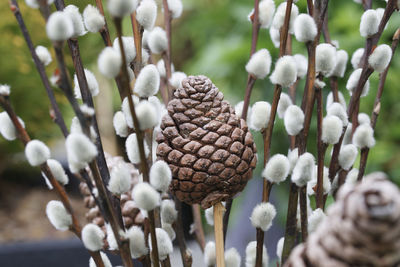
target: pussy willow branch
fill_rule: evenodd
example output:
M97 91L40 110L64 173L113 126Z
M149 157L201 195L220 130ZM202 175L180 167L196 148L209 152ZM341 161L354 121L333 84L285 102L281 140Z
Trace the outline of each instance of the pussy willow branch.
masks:
M133 32L134 43L136 51L136 56L133 62L133 70L135 74L136 78L138 76L143 65L142 60L142 39L143 29L136 19L136 15L134 11L131 15L131 21Z
M199 245L202 252L204 252L205 244L205 239L204 232L203 228L201 215L200 206L199 204L193 204L192 207L192 211L194 219L194 232L196 240Z
M174 224L175 224L176 237L179 245L181 256L182 262L184 267L188 267L192 266L193 258L192 260L192 255L190 251L187 247L183 230L182 217L182 204L179 200L175 198L174 200L176 209L177 209L178 214L177 215L177 219Z
M106 19L104 14L104 10L102 2L102 0L95 0L96 4L97 7L104 18L105 22L105 23L104 27L100 30L100 33L106 46L112 46L111 40L110 37L109 30Z
M169 83L172 74L171 69L171 20L172 22L171 12L168 6L168 2L167 0L163 0L164 18L164 24L167 37L167 50L162 53L162 57L164 62L166 73L166 88L168 92L167 96L168 96L167 102L169 101L168 100L172 98L173 90Z

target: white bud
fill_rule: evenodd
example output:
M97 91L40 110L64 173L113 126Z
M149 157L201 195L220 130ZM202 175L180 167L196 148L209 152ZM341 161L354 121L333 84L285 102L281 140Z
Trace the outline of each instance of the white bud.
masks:
M104 264L104 267L112 267L112 265L109 259L105 253L101 251L100 252L101 258ZM89 261L89 267L95 267L97 266L93 258L91 257Z
M134 258L139 258L148 253L148 248L146 247L144 234L140 227L136 226L132 226L127 232L125 237L129 240L131 255Z
M31 166L38 166L46 162L50 157L50 151L49 149L42 141L38 140L32 140L27 143L27 144L25 148L25 155L28 161Z
M283 87L288 87L294 83L297 79L297 69L296 62L292 56L284 56L280 58L279 58L277 62L276 63L275 68L273 72L270 77L271 82L274 84L278 84L282 86Z
M160 77L164 77L164 78L166 77L166 73L165 64L163 59L160 59L157 63L157 68L160 75ZM171 63L171 71L173 74L175 70L174 67L173 63Z
M160 228L155 228L156 232L157 246L159 254L159 257L161 261L165 259L167 256L173 252L173 247L172 242L168 234L164 229ZM150 251L152 249L151 245L152 245L150 238L150 236L149 235L149 240L148 242L150 247Z
M122 40L124 52L125 53L126 63L129 64L135 59L136 55L136 50L133 37L127 36L122 36ZM121 51L119 43L119 39L118 37L114 39L113 43L113 47L115 51L121 55Z
M369 56L368 61L369 65L376 71L380 73L384 71L386 69L390 62L392 55L392 50L390 46L385 44L382 44L375 48L371 55Z
M346 111L340 103L336 102L334 102L328 107L327 111L327 115L330 116L335 116L339 118L342 122L343 126L347 126L348 122L348 116Z
M108 0L108 9L110 13L113 17L116 17L121 18L134 12L138 4L138 0Z
M289 106L293 105L292 101L290 97L290 96L285 93L281 93L280 99L279 100L277 109L278 117L282 119L283 119L286 111Z
M262 173L262 177L266 179L272 183L279 183L285 180L289 173L290 169L290 164L289 159L285 156L281 154L277 154L270 158L270 159L267 163Z
M378 8L377 7L376 12L378 19L379 23L379 25L382 20L385 10L384 8ZM388 28L387 27L387 23L385 27L384 29Z
M351 59L351 63L354 69L358 69L360 65L364 52L364 48L358 48L353 54Z
M73 36L74 32L74 28L73 23L70 17L66 13L59 11L54 11L49 17L46 26L46 32L48 37L53 41L63 41L68 39Z
M284 25L285 16L286 12L286 2L282 2L278 7L274 16L272 23L272 27L279 29ZM293 33L294 31L294 24L295 20L299 13L298 7L294 4L292 4L289 25L289 33Z
M313 176L311 180L307 183L307 194L310 195L314 195L315 193L314 188L315 188L317 184L318 172L318 166L316 165L315 164ZM331 183L329 177L329 170L328 168L324 166L323 169L323 192L324 194L328 194L331 190Z
M327 115L323 120L322 127L322 134L321 138L324 143L327 144L336 144L339 140L341 136L343 129L343 124L341 119L336 116L331 115Z
M142 47L148 49L149 49L148 43L148 39L150 32L146 30L143 31L142 40Z
M346 177L345 184L348 184L353 185L357 183L358 173L359 175L359 170L354 168L352 168L349 172Z
M312 212L308 218L308 232L311 233L315 231L320 223L326 218L326 216L323 211L322 209L318 208Z
M288 134L294 136L298 134L303 128L304 119L304 115L303 111L299 107L295 105L290 105L286 110L284 117L284 122L285 128Z
M40 6L39 2L37 1L39 0L25 0L26 3L29 7L34 8L39 8ZM47 0L47 5L51 5L54 1L55 0Z
M297 70L297 77L300 78L304 78L307 73L308 67L308 61L306 57L300 54L296 54L293 56L296 62Z
M292 150L289 149L287 158L288 158L290 165L290 174L293 170L293 169L295 166L297 162L299 156L298 155L298 148L296 148Z
M88 87L90 92L93 97L98 95L99 93L99 85L95 76L92 72L87 69L84 69L84 71ZM78 99L82 99L82 97L78 79L77 75L75 73L74 78L74 82L75 86L74 89L75 97Z
M121 163L119 164L113 168L110 174L110 179L108 183L108 190L114 194L120 195L129 191L131 187L131 175L129 167L130 166L126 163Z
M134 92L135 92L141 97L148 97L154 95L158 92L160 83L160 76L157 69L155 65L151 64L149 64L142 69L139 74L134 87Z
M343 140L342 145L344 145L352 143L352 123L348 123L344 136Z
M163 223L162 224L162 229L167 232L168 235L171 240L171 241L175 240L176 236L176 234L171 224Z
M46 47L40 45L35 48L35 52L37 55L39 59L45 66L49 65L52 61L52 59L51 55L49 51Z
M168 224L172 224L176 221L177 217L178 214L176 209L175 208L175 204L173 200L168 199L161 201L161 221L164 223Z
M84 116L89 117L91 117L95 115L95 111L94 108L91 107L85 104L82 104L80 107L80 109Z
M85 26L87 30L93 33L99 32L105 25L105 20L103 16L100 12L96 7L92 5L88 5L84 10L83 13L83 17Z
M257 131L267 128L268 123L270 118L271 105L267 102L263 101L257 101L252 107L251 115L249 119L249 126L253 129Z
M101 250L104 244L103 245L103 240L105 236L105 235L101 228L95 224L91 223L86 225L85 226L82 230L81 236L82 240L83 243L86 248L91 251L97 251Z
M97 148L87 136L81 133L72 133L67 136L66 142L66 147L68 162L71 164L77 163L86 164L91 162L97 155Z
M49 167L51 172L53 176L61 185L64 185L68 184L69 180L69 179L64 169L60 163L56 160L52 159L48 159L47 162L48 167Z
M145 0L141 1L136 11L136 18L138 22L144 29L149 30L151 31L154 26L157 14L157 6L154 0Z
M263 28L269 28L271 25L275 11L275 4L273 0L262 0L259 4L259 21L262 29Z
M50 222L57 230L64 231L69 229L69 228L72 224L72 218L70 214L67 211L62 203L63 202L53 200L49 202L48 203L46 207L46 213L48 218Z
M139 102L139 104L135 107L136 115L138 119L140 130L152 129L153 128L157 125L158 121L158 116L157 111L153 104L145 100Z
M125 117L122 111L117 111L119 112L116 112L113 118L113 124L116 134L121 137L126 137L129 135L129 131L128 126L126 122Z
M332 91L331 93L330 91L327 97L326 109L328 110L330 106L334 103L335 103L334 100ZM338 92L339 100L339 102L342 106L345 111L347 107L346 106L346 101L342 93L340 92Z
M137 184L133 189L132 193L132 197L135 202L141 210L142 209L148 211L152 210L158 206L159 206L160 202L160 195L150 184L144 182Z
M118 244L117 242L111 226L110 224L106 223L105 222L106 229L106 233L107 233L106 237L108 245L110 250L118 250Z
M362 71L362 70L363 69L359 68L355 70L354 70L352 74L350 76L346 84L346 88L350 91L349 92L351 96L355 89L356 91L359 82ZM368 95L370 83L369 84L369 80L367 80L365 84L362 92L361 97Z
M361 149L364 148L370 148L374 146L375 144L374 134L374 130L372 128L369 124L362 124L357 127L353 135L352 141L354 145Z
M271 38L271 42L272 41L275 48L279 48L280 44L280 33L279 29L272 27L270 27L269 33Z
M295 183L298 187L302 187L306 185L313 177L314 171L315 160L313 155L307 152L306 152L299 157L293 170L292 176L291 178L293 183Z
M130 128L134 128L132 116L128 97L125 97L123 101L122 102L121 109L125 117L126 122L127 124ZM133 95L131 95L132 101L135 107L139 102L139 98L137 96Z
M168 6L168 8L171 13L172 18L179 18L181 16L183 9L182 1L180 0L167 0Z
M72 36L75 37L77 37L85 34L86 32L84 25L82 16L79 11L79 9L77 6L73 5L69 5L64 8L63 12L67 14L70 18L72 22L74 32Z
M278 242L277 244L276 251L277 257L279 258L279 262L281 262L283 249L284 241L284 237L281 237Z
M178 88L182 87L182 83L185 78L187 78L187 75L185 73L181 72L174 72L169 80L170 85L174 88Z
M204 249L204 261L207 267L215 266L216 262L216 250L215 243L211 241L208 241Z
M235 110L235 114L240 118L242 117L242 113L244 102L245 101L241 101L237 103L234 108ZM252 109L249 105L247 113L247 120L249 121L251 116L252 110Z
M313 41L315 37L317 34L317 28L314 19L310 15L306 14L301 14L299 15L298 15L294 23L294 33L297 40L297 41L302 42L308 42Z
M238 251L234 248L229 248L231 249L226 250L224 256L225 254L225 266L228 267L240 267L241 261L241 257Z
M253 210L250 219L253 226L253 227L263 229L261 230L266 231L271 227L272 223L272 220L275 218L276 214L276 210L274 206L272 204L268 203L259 203Z
M378 32L379 24L379 18L377 13L376 10L371 9L367 9L363 14L361 18L360 27L360 35L363 37L370 37L376 33Z
M261 49L253 54L250 59L246 65L246 71L250 74L254 76L258 79L263 79L270 73L271 61L271 57L269 51L266 49Z
M343 77L346 70L346 67L348 59L348 55L346 51L344 50L339 50L337 51L336 52L336 64L331 75L334 76L339 77Z
M320 73L328 78L330 74L331 74L335 67L336 63L336 48L334 47L330 44L326 43L321 43L323 44L319 44L316 48L316 72Z
M371 121L369 116L365 113L359 113L358 116L358 122L360 125L365 123L367 124L371 124Z
M155 27L149 34L147 42L150 49L153 54L159 54L167 50L167 46L168 42L167 38L166 33L163 29L159 27Z
M249 242L246 248L246 259L245 261L246 267L255 267L256 259L257 246L257 242L255 241ZM269 260L266 247L263 245L262 263L262 267L268 267L268 264Z
M111 47L107 47L103 49L98 58L98 67L100 72L105 76L109 78L115 78L119 73L122 65L122 61L121 54L117 51Z
M130 161L135 164L139 163L141 160L139 152L138 141L137 143L137 138L136 134L132 133L134 134L130 134L126 140L126 144L125 142L127 154ZM144 148L146 157L147 157L150 151L146 142L144 142Z
M345 170L349 170L353 165L357 157L358 153L357 147L355 145L351 144L347 144L342 146L340 151L339 158L338 157L340 167Z
M11 141L16 139L18 134L16 129L11 119L8 114L4 111L2 112L0 112L0 134L7 140ZM25 128L25 125L23 121L18 117L18 119L23 128Z
M211 207L205 210L205 215L206 221L208 225L213 226L214 224L214 216L213 207Z
M157 190L164 192L166 192L172 179L172 174L170 169L168 165L165 161L160 160L155 162L152 166L150 170L150 184Z

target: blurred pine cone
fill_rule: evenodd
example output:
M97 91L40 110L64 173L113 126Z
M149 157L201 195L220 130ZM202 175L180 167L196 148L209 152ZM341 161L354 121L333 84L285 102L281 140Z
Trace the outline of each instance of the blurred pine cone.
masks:
M256 150L252 135L248 129L246 122L238 117L228 102L223 100L223 95L206 76L190 76L182 81L182 87L175 90L173 99L168 103L168 114L163 117L161 125L161 132L157 137L157 156L168 163L173 174L173 179L170 186L171 192L180 200L189 204L200 203L204 209L214 204L231 198L237 193L243 190L247 182L252 176L252 171L256 165Z
M339 192L337 202L328 209L328 217L322 222L314 233L310 235L307 242L296 247L293 251L285 265L298 267L307 266L329 267L370 266L389 267L400 266L400 193L397 187L379 174L375 174L354 187L345 185Z

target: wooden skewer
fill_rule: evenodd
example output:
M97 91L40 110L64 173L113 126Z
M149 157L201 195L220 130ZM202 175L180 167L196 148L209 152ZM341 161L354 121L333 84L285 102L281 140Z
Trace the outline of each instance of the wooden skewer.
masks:
M224 250L223 228L223 215L225 208L220 201L219 203L215 204L214 207L214 229L216 245L216 259L217 267L225 267Z

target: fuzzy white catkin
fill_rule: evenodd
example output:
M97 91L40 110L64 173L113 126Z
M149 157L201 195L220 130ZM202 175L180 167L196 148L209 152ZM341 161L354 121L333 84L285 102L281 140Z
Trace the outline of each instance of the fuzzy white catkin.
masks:
M130 128L134 128L132 116L130 108L128 96L127 98L126 96L122 102L121 109L125 117L126 122L127 124ZM135 95L131 95L132 101L135 107L139 102L139 98Z
M364 48L358 48L353 54L351 60L351 62L353 69L358 69L361 62L361 60L363 56L364 52Z
M65 13L61 11L55 11L50 15L46 24L46 32L48 37L53 41L63 41L68 39L73 36L74 32L74 28L73 23L70 17Z
M293 56L296 62L297 70L297 77L301 79L302 78L304 78L307 73L308 67L308 62L307 58L303 55L299 54L296 54Z
M49 51L46 47L40 45L35 48L35 52L37 55L39 59L45 66L49 65L52 61L52 59L51 55Z
M326 109L328 110L330 106L334 103L333 93L331 92L329 92L329 93L326 100ZM342 93L338 91L339 101L338 103L342 105L343 109L346 110L346 101Z
M330 116L335 116L339 118L342 122L343 126L347 126L348 124L348 116L346 111L340 103L336 102L333 102L327 109L327 115Z
M100 251L101 258L104 264L104 267L112 267L112 265L109 259L105 253ZM91 257L89 261L89 267L95 267L97 266L93 258Z
M379 73L383 72L386 69L390 62L392 55L392 50L390 46L386 44L382 44L375 48L371 55L369 56L368 61L369 65L376 71Z
M350 95L352 95L352 94L357 87L359 82L362 71L362 70L363 69L359 68L355 70L354 70L347 81L346 86L346 87L349 91ZM364 86L363 90L361 94L361 97L367 96L368 94L370 85L369 80L367 80Z
M359 171L358 169L352 168L349 172L346 177L345 184L356 184L357 182L358 175Z
M279 183L285 180L289 173L290 169L290 163L288 158L284 155L280 154L277 154L270 158L270 159L267 163L262 173L262 177L273 183Z
M339 50L337 51L336 52L336 64L331 75L334 76L339 77L343 77L346 70L346 67L348 59L348 55L346 51L344 50Z
M127 163L121 163L119 164L113 168L110 174L110 179L108 183L108 190L114 194L120 195L129 191L131 187L131 175L129 167Z
M97 155L97 148L87 136L81 133L72 133L67 136L66 143L66 150L69 163L71 161L77 163L81 162L82 163L88 163L92 161Z
M163 52L167 49L167 38L166 33L163 29L159 27L155 27L149 34L147 38L147 42L150 49L153 54L159 54Z
M160 160L155 162L152 166L150 170L150 175L149 181L150 179L150 184L157 190L162 192L166 192L172 179L172 173L168 165L165 161Z
M168 234L164 229L160 228L155 228L156 232L157 246L160 260L164 260L167 256L173 252L173 246L170 238ZM149 235L149 240L148 242L151 250L152 247L151 246L152 244Z
M342 145L344 145L352 143L352 123L348 123L344 136L343 140Z
M53 201L48 202L47 206L46 207L46 213L48 218L50 222L56 229L61 231L65 231L69 229L70 225L72 225L72 217L67 211L61 201L51 200Z
M271 25L275 11L275 4L273 0L262 0L259 4L259 21L262 29L263 28L269 28Z
M281 95L278 103L277 112L279 118L283 119L286 111L289 106L293 105L292 101L289 95L285 93L281 93Z
M370 148L374 146L375 144L374 134L374 130L372 128L369 124L362 124L357 127L353 135L352 141L354 145L361 149L364 148Z
M140 72L136 80L134 88L134 92L135 92L141 97L148 97L154 95L158 92L160 83L160 76L156 66L152 64L149 64L144 67Z
M103 245L103 240L105 236L104 232L102 230L98 225L91 223L89 224L88 224L83 227L81 235L82 241L84 245L88 250L93 251L97 251L101 250L104 244Z
M179 18L181 16L183 9L183 5L181 0L167 0L168 6L168 8L171 13L171 17L175 19L175 18Z
M253 242L248 243L245 253L246 254L245 265L247 267L255 267L256 260L257 242L255 241L251 241ZM266 247L263 245L262 263L262 267L268 267L268 264L269 260Z
M301 14L299 15L298 15L294 23L294 33L297 40L297 41L302 42L308 42L313 41L315 37L317 34L317 28L314 19L310 15L306 14Z
M327 77L331 74L335 67L336 63L336 48L334 47L330 44L326 43L321 43L323 44L319 44L316 48L316 64L315 62L316 68L316 72L320 73L325 76Z
M357 157L358 153L357 147L355 145L351 144L346 144L348 145L343 145L340 151L338 160L339 162L340 167L345 170L349 170L353 165Z
M157 14L157 6L154 0L142 0L136 10L136 18L140 25L146 30L147 30L151 31L154 26Z
M9 96L10 94L10 86L6 84L0 84L0 95L5 96Z
M25 2L29 7L34 8L39 8L40 6L39 2L37 1L39 0L25 0ZM51 5L54 1L55 0L47 0L47 5Z
M172 224L176 221L177 217L177 211L175 208L175 204L173 200L168 199L161 201L161 219L163 223Z
M307 194L310 195L314 195L315 193L314 189L316 186L317 182L318 170L318 166L316 165L315 164L313 176L311 180L307 184ZM331 183L329 179L329 170L328 168L324 166L323 169L323 190L324 194L328 194L331 190Z
M122 41L125 54L126 62L128 64L132 62L135 59L136 55L136 50L133 37L129 36L122 36ZM114 39L113 43L113 47L116 52L121 55L121 51L119 43L119 39L118 37Z
M174 241L176 237L176 233L175 233L174 229L171 224L163 223L162 224L162 229L167 232L168 235L172 242L173 241Z
M236 115L241 118L242 117L242 113L243 109L244 101L241 101L237 103L234 108L235 112ZM247 116L247 120L250 120L251 114L252 113L251 110L252 110L251 106L248 107Z
M249 126L253 129L257 131L258 131L267 127L270 117L271 106L268 102L262 101L258 101L252 106L251 115L249 119Z
M376 11L376 10L371 9L367 9L363 14L361 18L360 27L360 35L363 37L369 37L373 35L378 32L379 24L380 23L378 15Z
M121 18L134 12L137 6L138 2L137 0L108 0L108 9L110 13L113 17L116 17Z
M48 159L47 162L48 167L50 168L51 172L56 180L61 184L64 185L68 184L69 180L69 179L64 169L60 163L56 160L52 159Z
M280 33L279 29L273 28L275 27L270 27L269 32L271 40L275 48L279 48L280 44Z
M311 233L315 231L320 223L324 220L326 216L322 209L318 208L312 212L308 218L308 232Z
M17 131L11 119L7 113L8 112L2 111L4 112L0 112L0 133L6 140L11 141L16 139L17 137ZM23 128L25 128L25 125L23 121L18 117L18 119Z
M86 79L88 87L92 96L97 96L99 93L99 85L95 76L90 70L86 69L84 69ZM74 89L75 97L78 99L82 99L81 91L80 88L78 78L76 74L74 74L74 85L75 85Z
M214 224L214 218L213 207L211 207L205 210L205 215L206 221L208 225L213 226Z
M281 237L277 243L276 252L277 256L279 260L279 262L281 262L283 249L284 241L284 237Z
M143 100L139 102L139 103L135 108L136 115L139 123L139 126L140 130L152 129L153 128L157 125L158 121L158 115L160 114L157 114L156 109L153 104L146 100Z
M143 182L136 185L135 186L132 192L132 197L135 202L139 208L148 211L152 210L158 206L159 206L160 202L160 194L149 184L145 182Z
M292 180L297 186L302 187L304 186L312 179L314 170L315 160L313 155L307 152L306 152L299 157L293 170L292 176L291 178Z
M69 5L65 7L63 11L65 13L69 16L71 20L73 25L73 29L74 33L73 33L72 37L77 37L85 34L86 32L84 25L83 18L80 12L78 7L74 5Z
M126 137L129 135L129 131L128 126L126 122L125 117L122 111L117 111L119 112L116 112L113 118L113 124L116 134L121 137Z
M276 210L274 206L270 203L259 203L253 210L250 219L253 227L263 229L261 230L266 231L270 228L272 224L272 220L275 218L276 214Z
M260 50L253 54L248 62L245 67L247 72L252 75L256 77L258 79L264 79L270 72L271 63L272 61L271 56L268 50L266 49L260 49Z
M292 150L289 149L287 158L288 158L290 165L290 173L291 173L297 162L298 158L298 148L296 148Z
M343 124L341 119L336 116L331 115L327 115L323 120L322 127L322 134L321 138L324 143L327 144L336 144L339 140L341 136L343 129Z
M32 140L27 143L27 144L25 148L25 155L28 161L31 166L38 166L46 162L50 157L50 151L49 149L42 141L38 140Z
M146 247L144 234L140 227L136 226L132 226L127 232L125 237L129 240L131 255L134 258L139 258L144 255L148 254L148 248Z
M182 82L187 76L184 72L180 72L178 71L173 73L170 79L169 80L170 85L174 88L178 88L182 87Z
M296 81L297 77L297 69L296 62L292 56L284 56L280 58L279 58L277 62L276 63L275 68L273 72L270 77L271 82L274 84L278 84L282 86L283 87L288 87L294 83Z
M128 137L125 144L128 157L128 158L132 163L136 164L140 162L141 161L139 151L138 143L136 134L133 133L128 136ZM146 142L144 142L144 146L145 152L146 157L147 157L150 151Z
M105 21L104 17L96 7L92 5L88 5L84 10L83 13L83 17L85 26L88 31L94 33L99 32L105 25Z
M358 122L360 125L366 123L366 124L370 124L371 122L370 117L365 113L359 113L358 116Z
M272 23L272 27L279 29L283 26L286 12L286 2L282 2L278 7L274 16ZM294 4L292 4L289 25L289 33L293 33L294 31L294 22L299 13L298 7Z
M204 249L204 261L207 267L214 266L216 263L216 250L215 243L211 241L208 241Z
M229 248L231 249L226 250L224 256L225 254L225 266L228 267L240 267L241 261L241 257L238 251L234 248Z
M304 119L304 115L303 111L299 107L295 105L290 105L286 110L284 117L284 122L285 128L288 134L294 136L298 134L303 128Z
M118 74L120 71L122 65L122 61L121 54L116 50L111 47L107 47L103 49L98 58L98 66L99 70L102 74L108 78L115 78Z
M106 237L108 245L111 251L112 250L118 250L118 245L114 234L112 228L110 224L106 223L105 222L106 229L106 233L107 233Z
M165 64L163 60L164 59L160 59L157 63L157 69L160 75L160 77L166 77L166 73ZM175 70L173 63L171 63L171 72L173 73Z

